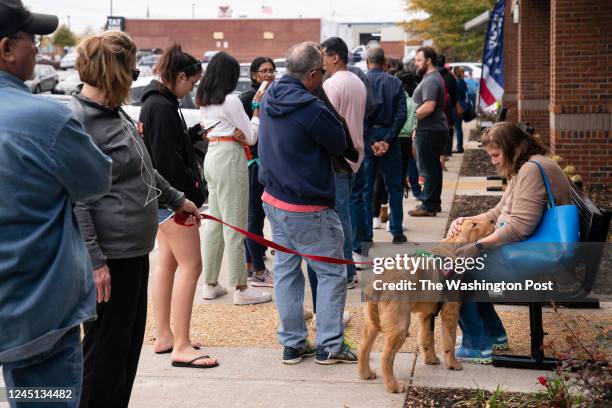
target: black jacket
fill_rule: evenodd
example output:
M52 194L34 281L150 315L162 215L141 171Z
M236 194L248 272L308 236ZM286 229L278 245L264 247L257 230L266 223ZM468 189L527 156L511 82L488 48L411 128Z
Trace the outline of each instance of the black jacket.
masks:
M197 132L190 132L179 109L179 104L175 95L157 80L153 80L145 89L142 98L142 105L139 119L141 123L144 141L155 168L174 188L185 193L186 198L192 201L199 207L204 203L205 198L203 184L197 166L193 146L198 139Z

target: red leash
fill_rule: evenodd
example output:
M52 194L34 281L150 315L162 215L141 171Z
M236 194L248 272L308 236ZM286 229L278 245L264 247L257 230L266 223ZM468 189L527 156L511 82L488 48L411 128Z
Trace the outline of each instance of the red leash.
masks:
M343 259L317 255L305 254L300 253L294 250L290 249L247 231L224 222L218 218L202 213L201 212L202 217L222 224L231 228L262 245L275 249L282 252L293 254L306 258L317 261L335 264L350 265L372 265L372 262L355 262ZM175 222L180 225L187 226L186 224L187 218L191 215L182 213L178 214L175 213L173 217Z

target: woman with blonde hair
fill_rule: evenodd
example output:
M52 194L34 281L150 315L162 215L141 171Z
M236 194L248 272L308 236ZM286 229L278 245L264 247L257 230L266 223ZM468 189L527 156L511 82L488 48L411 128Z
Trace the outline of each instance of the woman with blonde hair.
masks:
M546 175L550 185L554 202L558 205L566 205L571 203L570 187L568 179L556 162L546 156L547 150L539 138L528 134L511 122L500 122L485 131L481 140L498 174L505 177L509 180L508 186L497 206L484 213L470 217L461 217L453 221L448 232L448 236L454 236L460 231L462 223L466 220L477 222L488 221L496 225L493 234L458 249L458 256L475 258L482 255L483 251L506 244L525 240L535 231L539 224L548 203L547 192L542 172ZM486 364L492 363L492 352L496 349L505 349L509 347L505 329L492 304L485 302L464 302L461 307L459 323L463 333L462 344L456 351L456 357L462 361ZM519 271L503 271L501 265L485 266L500 279L505 272L511 273Z
M190 214L192 224L201 219L198 208L180 192L176 190L154 169L145 145L135 125L120 106L129 98L131 85L139 73L136 67L136 46L125 33L110 31L84 39L78 46L76 68L84 84L80 93L71 99L70 107L75 118L80 121L95 143L104 153L112 158L112 179L110 191L101 197L77 203L74 210L89 252L97 291L97 319L85 324L83 342L84 364L83 386L80 407L127 407L132 389L144 336L147 310L147 289L149 270L149 252L153 249L158 225L158 201L174 211ZM208 364L217 364L213 359Z

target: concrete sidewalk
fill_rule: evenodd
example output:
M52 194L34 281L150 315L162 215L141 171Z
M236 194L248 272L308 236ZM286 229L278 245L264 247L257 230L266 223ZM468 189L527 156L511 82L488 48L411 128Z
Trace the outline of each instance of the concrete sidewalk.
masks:
M130 408L167 407L349 407L353 408L388 407L400 408L404 405L405 395L385 393L380 376L371 382L358 379L355 365L319 366L311 358L295 366L285 366L280 361L282 352L281 348L205 348L206 352L220 360L221 364L218 368L203 370L171 367L169 355L154 355L151 345L146 344L143 348ZM544 373L535 371L506 369L466 364L462 371L449 371L443 365L427 366L414 353L399 353L395 361L395 370L398 379L414 386L474 388L478 387L494 390L500 384L504 390L529 392L536 389L536 377ZM457 186L462 155L454 155L447 164L449 171L444 173L444 187L442 197L442 211L437 217L415 218L404 216L408 241L437 242L444 236L448 215ZM231 293L213 302L201 299L201 277L195 303L232 303ZM348 291L347 305L361 306L359 289ZM391 235L382 228L374 232L374 242L391 242ZM376 353L372 355L372 367L380 374L380 355ZM404 204L404 213L418 204L411 197ZM156 249L151 256L151 272L155 268L157 253ZM310 291L307 284L305 305L310 305ZM227 274L221 271L221 284L226 284ZM273 259L269 259L267 266L271 269ZM270 236L269 229L266 225L266 235ZM9 405L0 402L0 407Z

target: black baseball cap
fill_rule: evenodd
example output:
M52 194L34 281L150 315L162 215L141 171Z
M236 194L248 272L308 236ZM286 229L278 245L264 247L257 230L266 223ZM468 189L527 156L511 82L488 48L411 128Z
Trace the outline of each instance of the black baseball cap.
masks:
M0 0L0 37L5 37L21 31L31 34L35 34L43 35L50 34L56 30L59 22L57 16L30 12L26 9L20 0Z

